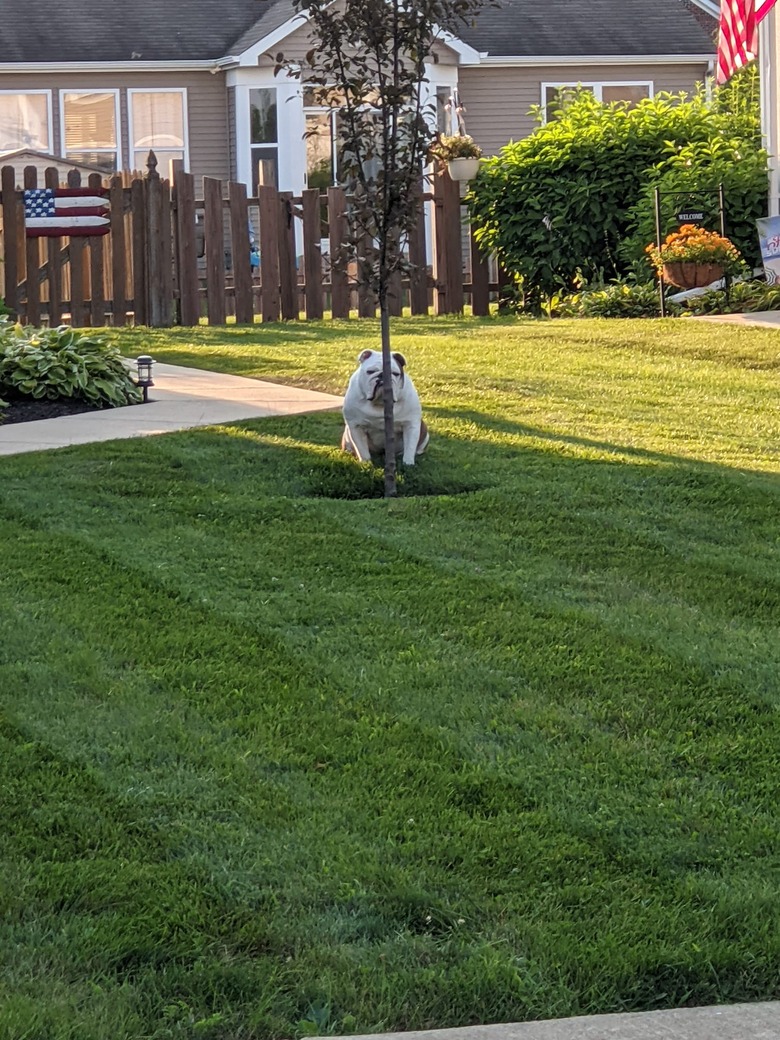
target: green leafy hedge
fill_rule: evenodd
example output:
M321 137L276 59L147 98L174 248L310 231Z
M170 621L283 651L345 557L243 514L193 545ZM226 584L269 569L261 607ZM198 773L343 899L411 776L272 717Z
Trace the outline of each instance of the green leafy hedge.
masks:
M98 334L78 332L67 326L48 329L25 327L2 319L0 323L0 392L7 396L28 397L39 399L81 399L94 405L117 406L140 402L142 395L122 361L118 350Z
M574 288L579 273L592 280L624 275L640 262L639 247L655 240L655 225L649 226L649 207L655 182L666 188L692 189L724 180L729 211L739 216L732 228L737 246L751 259L755 253L753 220L764 212L760 188L766 193L766 157L760 149L760 127L756 103L730 94L712 105L702 96L660 94L631 108L627 103L601 104L590 92L580 91L558 115L527 138L507 145L498 155L485 161L468 197L476 238L485 252L495 252L504 267L517 275L526 309L540 312L544 296Z

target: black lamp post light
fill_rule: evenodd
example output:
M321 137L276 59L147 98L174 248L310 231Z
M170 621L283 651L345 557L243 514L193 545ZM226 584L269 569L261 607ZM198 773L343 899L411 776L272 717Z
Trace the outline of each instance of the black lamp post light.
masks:
M144 403L148 402L148 388L154 386L152 375L152 367L155 362L151 356L147 355L141 355L136 358L137 374L137 385L143 389L143 399Z

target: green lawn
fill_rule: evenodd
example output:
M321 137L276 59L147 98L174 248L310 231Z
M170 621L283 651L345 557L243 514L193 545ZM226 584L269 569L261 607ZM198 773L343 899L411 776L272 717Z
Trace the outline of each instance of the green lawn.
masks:
M236 1040L428 1027L780 997L780 435L777 400L780 334L691 321L599 322L409 319L395 326L395 347L406 354L432 429L431 447L395 501L327 497L375 486L375 474L338 453L338 414L268 420L0 460L0 761L3 833L0 849L0 1036L15 1040ZM329 324L120 333L124 352L340 392L361 348L377 343L374 323Z

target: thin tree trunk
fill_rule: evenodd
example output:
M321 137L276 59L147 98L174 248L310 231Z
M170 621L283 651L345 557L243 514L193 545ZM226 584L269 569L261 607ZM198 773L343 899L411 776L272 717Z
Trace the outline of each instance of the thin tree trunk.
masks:
M390 338L390 326L387 294L383 293L380 298L380 317L383 369L384 438L385 447L384 468L384 498L397 497L394 419L394 410Z

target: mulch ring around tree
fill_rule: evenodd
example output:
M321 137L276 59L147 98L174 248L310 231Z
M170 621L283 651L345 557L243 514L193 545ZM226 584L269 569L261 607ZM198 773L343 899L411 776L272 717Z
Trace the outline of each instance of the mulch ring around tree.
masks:
M8 408L0 407L0 426L59 417L101 410L100 405L94 405L82 400L70 399L57 399L53 400L26 398L8 399Z

